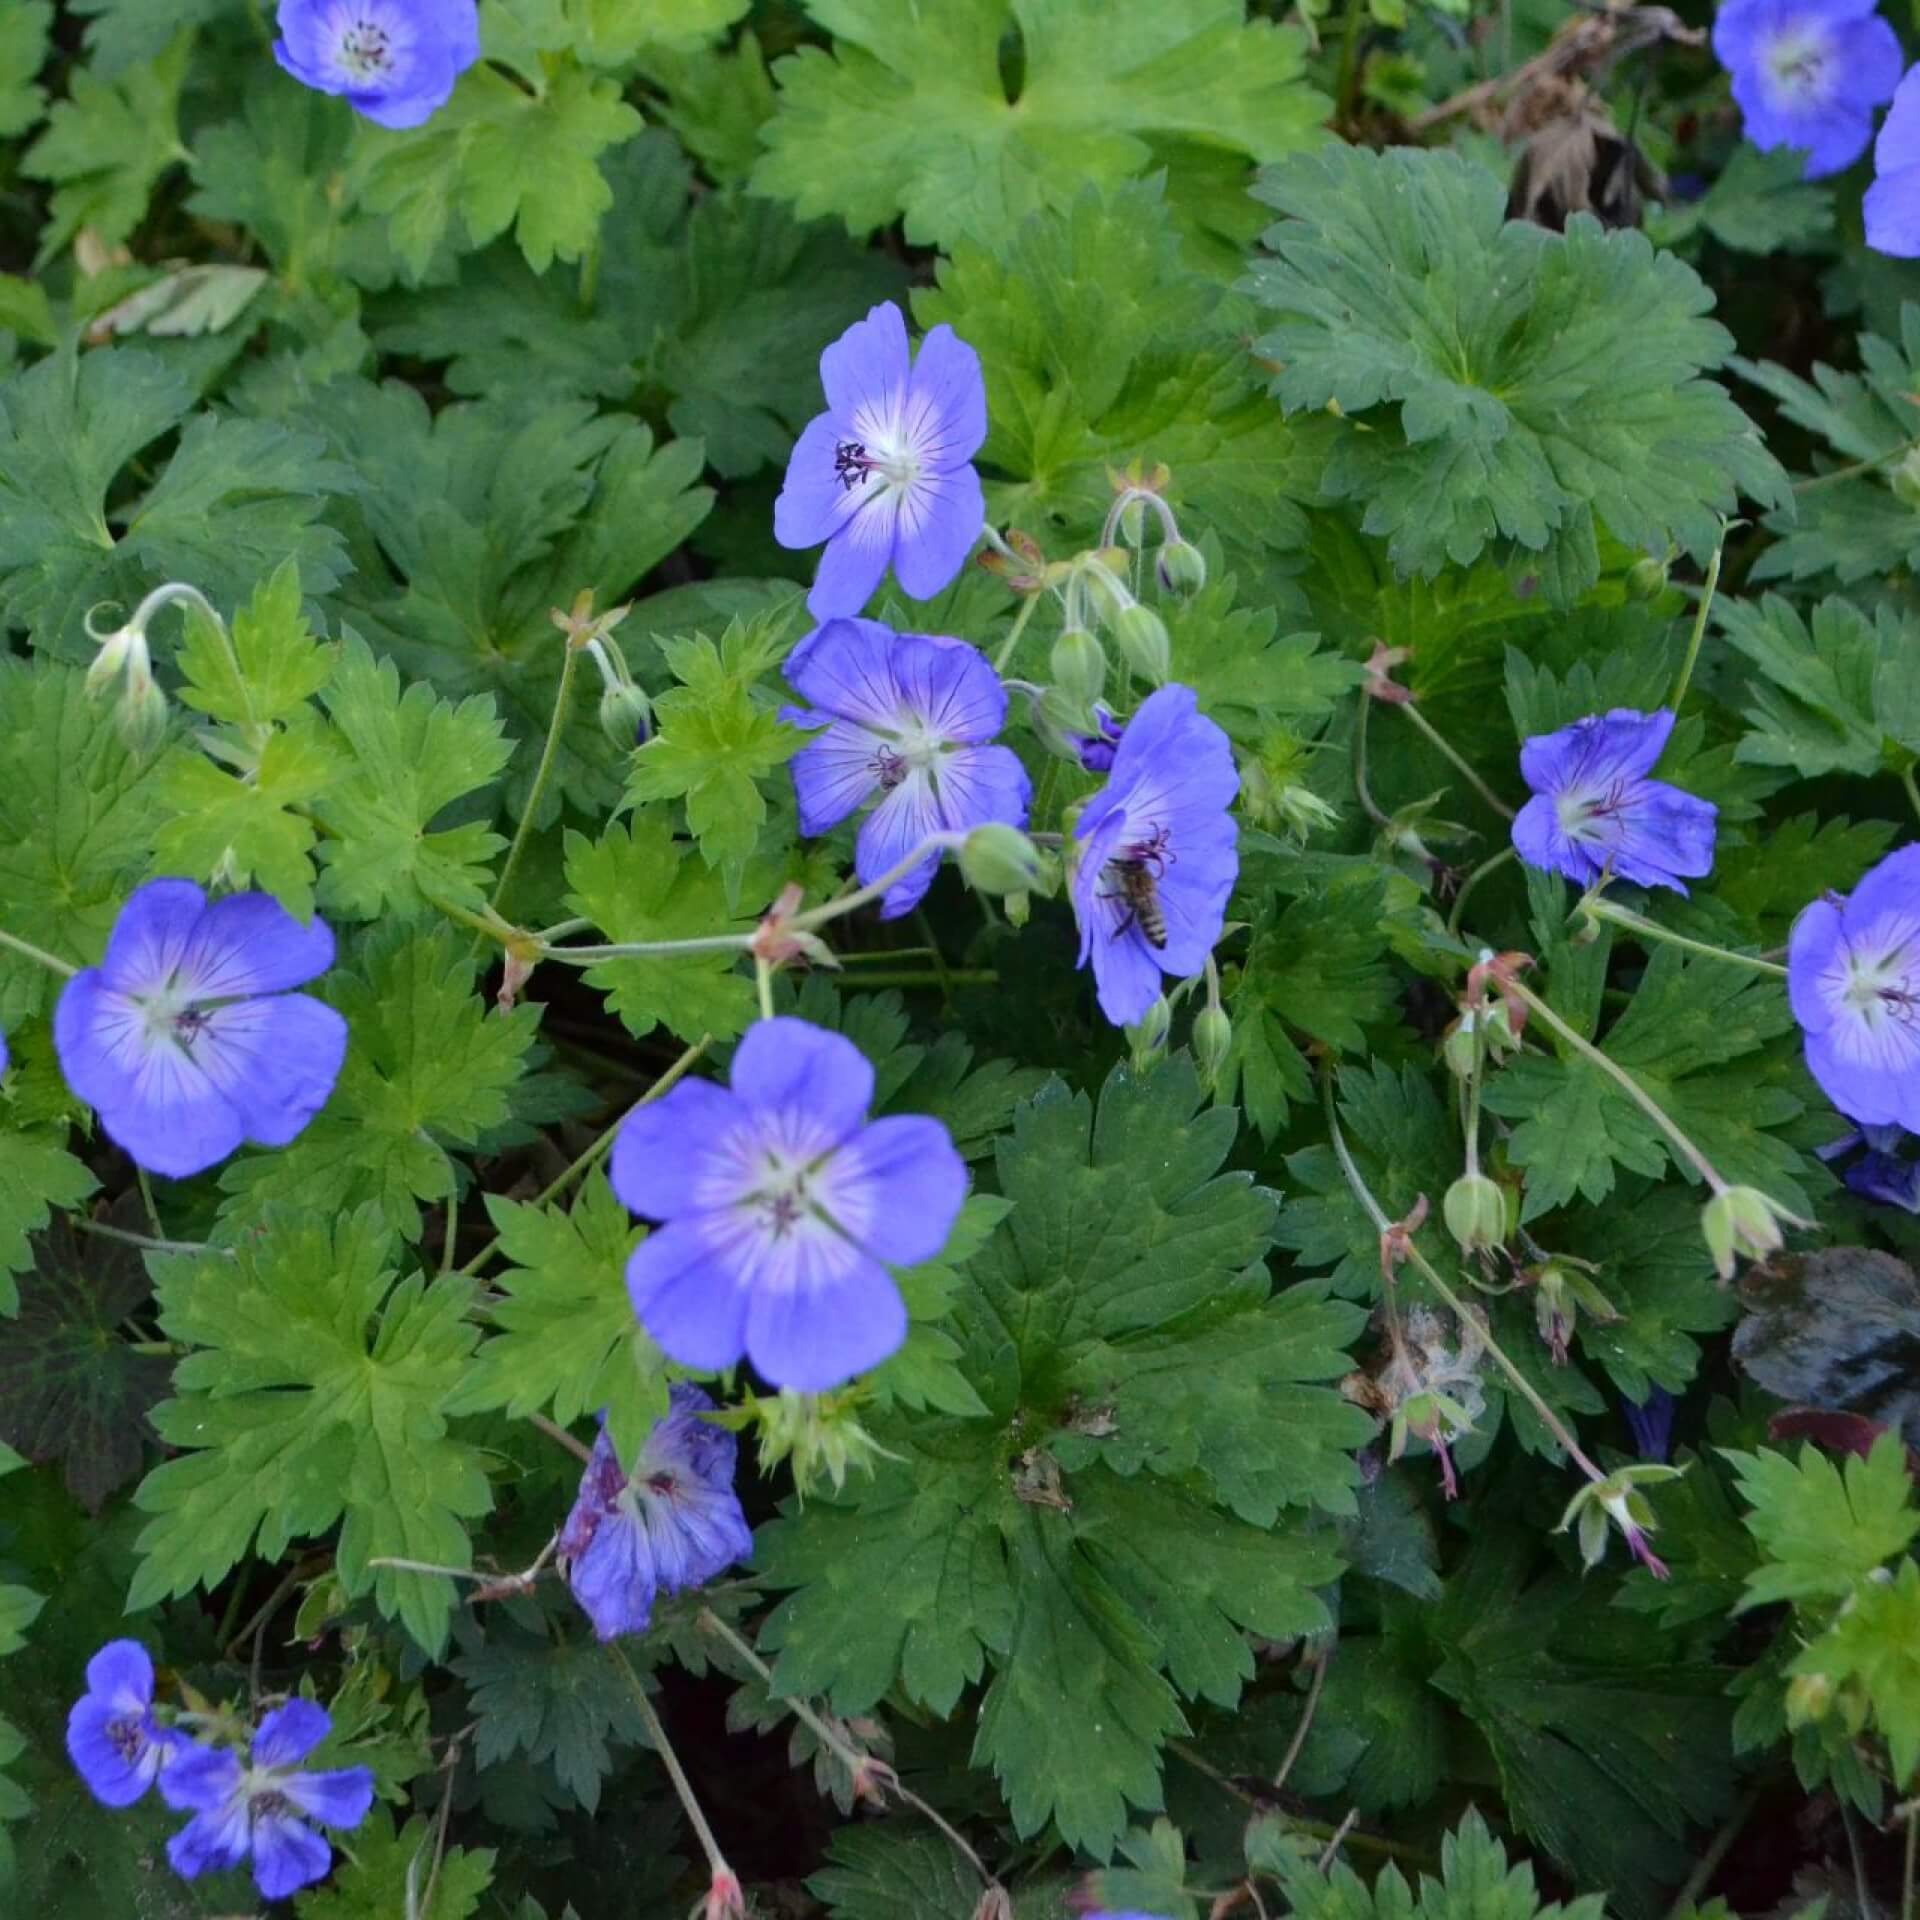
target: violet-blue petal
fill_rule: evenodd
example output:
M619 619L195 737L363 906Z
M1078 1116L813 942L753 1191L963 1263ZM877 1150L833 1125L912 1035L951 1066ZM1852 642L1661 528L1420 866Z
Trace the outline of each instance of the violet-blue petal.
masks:
M630 1211L650 1219L665 1220L712 1202L698 1197L714 1141L745 1119L743 1105L733 1093L710 1081L690 1078L682 1081L659 1100L637 1110L619 1130L610 1160L609 1175L613 1190Z
M845 1140L862 1125L873 1098L874 1074L871 1062L849 1039L790 1016L781 1016L752 1025L736 1050L729 1076L733 1093L756 1109L804 1112L833 1140Z
M265 1899L282 1899L326 1876L331 1864L331 1848L328 1842L303 1821L283 1813L264 1813L251 1816L251 1843L255 1884Z
M279 1783L279 1789L305 1816L327 1826L345 1829L357 1827L370 1810L374 1795L374 1775L365 1765L346 1768L288 1773Z
M902 500L895 526L893 564L901 589L914 600L929 600L946 588L960 572L985 523L984 494L977 472L969 465L946 473L923 473Z
M1897 1207L1910 1213L1920 1214L1920 1161L1910 1161L1888 1152L1870 1150L1844 1169L1843 1180L1849 1190L1874 1203Z
M1873 11L1873 0L1729 0L1716 17L1713 33L1714 50L1729 73L1748 139L1762 150L1789 145L1807 151L1806 177L1815 178L1840 170L1859 156L1871 138L1872 111L1892 97L1903 63L1897 36Z
M1637 1402L1623 1395L1619 1403L1635 1442L1636 1453L1643 1460L1665 1462L1669 1455L1675 1404L1673 1394L1658 1385L1650 1384L1644 1401Z
M851 323L838 339L821 351L820 376L830 414L849 431L872 436L904 406L910 382L910 349L902 311L894 301L874 305L864 319Z
M897 1286L879 1262L825 1230L795 1233L783 1244L768 1284L757 1288L749 1299L746 1351L756 1370L770 1380L802 1392L825 1391L874 1366L897 1351L907 1335L908 1315Z
M892 656L903 638L882 622L859 618L840 617L824 621L798 645L783 667L784 677L809 705L872 730L894 726L904 702Z
M300 1134L329 1099L344 1061L349 1037L346 1021L339 1012L305 993L270 994L222 1006L208 1015L192 1048L192 1059L238 1115L244 1137L262 1146L285 1146Z
M942 322L923 336L912 371L907 402L917 441L926 448L928 461L936 471L949 472L972 459L984 442L988 429L985 385L977 352Z
M94 1798L111 1807L129 1806L142 1796L178 1743L177 1737L158 1728L150 1713L155 1678L150 1658L139 1643L122 1638L106 1644L89 1661L86 1673L88 1691L73 1705L67 1721L66 1744L70 1759Z
M295 1766L330 1734L332 1722L329 1712L317 1703L296 1695L263 1717L253 1737L251 1752L253 1765L277 1768Z
M192 1879L206 1872L236 1868L246 1859L251 1840L250 1823L245 1800L225 1794L170 1838L167 1847L169 1863L181 1877Z
M1874 154L1875 178L1864 199L1865 232L1868 245L1879 253L1902 258L1920 257L1920 64L1901 81L1876 139Z
M303 924L267 893L249 892L225 896L206 907L190 931L181 970L200 998L219 999L276 993L304 985L330 969L335 959L335 938L326 923L317 918Z
M726 1215L686 1214L648 1236L629 1258L625 1279L636 1316L658 1346L679 1365L715 1372L736 1363L745 1352L747 1311L752 1275L736 1252L738 1237L725 1231Z
M856 614L871 600L892 560L900 503L882 489L862 504L824 548L807 599L807 607L817 620Z
M235 1796L243 1776L241 1761L231 1750L197 1746L179 1754L161 1772L158 1783L162 1799L177 1811L217 1812Z
M968 1178L965 1164L942 1123L923 1115L894 1115L874 1121L832 1158L822 1177L829 1211L862 1246L893 1267L913 1266L939 1257L967 1194Z

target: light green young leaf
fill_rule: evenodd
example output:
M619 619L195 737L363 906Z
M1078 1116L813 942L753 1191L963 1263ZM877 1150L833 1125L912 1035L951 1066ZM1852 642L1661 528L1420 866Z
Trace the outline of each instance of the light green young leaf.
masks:
M367 936L355 970L338 969L312 989L340 1009L350 1025L349 1050L331 1101L289 1147L233 1160L221 1175L227 1221L254 1219L260 1206L277 1203L332 1216L372 1202L383 1226L415 1239L421 1230L419 1203L445 1200L455 1189L449 1148L471 1148L488 1130L504 1123L540 1015L537 1005L490 1013L475 993L476 967L444 925L422 932L391 924Z
M277 1561L294 1541L324 1533L343 1520L335 1564L349 1594L368 1593L431 1654L445 1643L454 1596L450 1579L370 1565L384 1555L464 1568L472 1563L466 1523L488 1512L492 1500L479 1454L449 1434L443 1408L465 1367L478 1332L466 1318L473 1284L461 1278L395 1280L396 1243L370 1207L327 1222L318 1212L265 1211L231 1258L169 1256L153 1265L160 1323L169 1336L194 1348L175 1370L176 1397L154 1410L155 1427L180 1453L144 1480L135 1503L152 1516L137 1542L142 1557L128 1601L135 1608L217 1582L250 1550Z
M394 663L377 659L359 637L350 635L322 699L353 758L321 799L316 813L332 836L322 848L321 902L326 909L370 920L385 911L416 912L434 901L476 909L484 902L489 860L506 842L478 820L434 831L431 823L454 801L492 782L512 753L491 700L477 695L455 705L436 698L431 686L415 683L402 696Z
M191 609L174 661L186 682L179 695L182 703L220 722L236 725L286 721L325 686L335 667L336 649L319 641L305 617L298 564L287 558L259 583L247 605L233 611L228 628L230 645L199 610Z
M1120 14L1100 0L959 0L915 13L884 0L809 0L808 12L833 37L833 51L807 46L775 65L780 107L765 133L769 151L754 174L755 190L794 202L803 219L835 214L860 234L904 216L908 240L945 247L962 238L991 243L1040 206L1062 204L1082 183L1117 184L1153 166L1155 137L1186 134L1262 161L1312 144L1326 103L1303 82L1299 36L1264 20L1249 23L1237 0L1168 0ZM1021 86L1011 99L1003 75L1002 42L1016 31L1022 44Z
M1904 1447L1896 1433L1881 1434L1868 1458L1847 1457L1843 1470L1811 1444L1803 1445L1797 1461L1768 1448L1750 1452L1726 1450L1743 1496L1752 1504L1745 1523L1764 1554L1762 1564L1748 1576L1742 1606L1843 1597L1920 1535L1920 1510L1915 1507Z
M1873 1726L1887 1740L1896 1790L1906 1791L1920 1766L1920 1562L1905 1558L1891 1580L1864 1583L1827 1632L1802 1649L1792 1664L1794 1674L1822 1676L1835 1687L1849 1686L1870 1706Z
M396 1831L394 1814L377 1804L367 1820L354 1830L350 1855L343 1850L326 1885L297 1895L299 1920L396 1920L397 1915L419 1920L473 1920L492 1882L495 1849L454 1846L439 1849L434 1821L416 1815ZM431 1908L418 1905L431 1881L434 1890Z
M36 81L47 59L53 11L51 0L19 0L0 17L0 137L14 138L39 123L45 108L45 91Z
M1562 236L1507 218L1499 179L1454 153L1338 146L1270 168L1256 192L1286 217L1265 236L1273 257L1255 265L1252 290L1279 318L1256 350L1279 367L1271 387L1288 413L1337 405L1344 418L1321 483L1327 494L1363 503L1367 532L1387 537L1399 571L1432 577L1489 549L1544 576L1563 605L1598 577L1597 527L1629 547L1662 554L1675 545L1704 562L1743 491L1769 506L1787 502L1786 479L1755 430L1721 389L1699 376L1727 359L1731 338L1706 316L1713 296L1690 268L1637 235L1576 217Z

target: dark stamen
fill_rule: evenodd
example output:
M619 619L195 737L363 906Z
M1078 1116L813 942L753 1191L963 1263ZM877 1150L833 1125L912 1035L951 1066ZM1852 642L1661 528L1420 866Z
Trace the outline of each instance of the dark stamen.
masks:
M861 484L872 469L872 464L863 443L849 440L838 443L835 454L835 475L849 492Z

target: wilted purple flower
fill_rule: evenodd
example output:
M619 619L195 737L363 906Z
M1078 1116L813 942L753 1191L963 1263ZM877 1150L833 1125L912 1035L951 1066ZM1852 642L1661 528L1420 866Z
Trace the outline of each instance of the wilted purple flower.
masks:
M1731 76L1733 96L1743 112L1745 136L1760 150L1788 147L1807 150L1805 177L1816 178L1844 169L1864 151L1872 134L1873 109L1892 98L1903 67L1902 49L1892 28L1873 11L1874 0L1728 0L1714 19L1714 52Z
M280 1147L295 1138L331 1095L347 1047L347 1025L339 1013L307 995L286 991L323 973L334 961L334 937L321 920L302 926L265 893L235 894L209 905L200 888L185 880L161 879L139 887L120 912L100 966L77 973L64 987L54 1017L54 1040L68 1085L97 1111L105 1131L146 1170L182 1178L223 1160L245 1140Z
M1849 1190L1869 1201L1920 1214L1920 1161L1905 1159L1899 1150L1910 1137L1899 1125L1864 1125L1840 1139L1816 1150L1821 1159L1830 1162L1850 1155L1858 1148L1866 1149L1842 1169L1842 1178Z
M1513 822L1512 843L1524 861L1589 886L1606 874L1637 884L1668 887L1685 894L1684 878L1704 877L1712 868L1717 807L1650 775L1675 725L1672 712L1616 709L1525 742L1520 755L1521 772L1534 793Z
M1101 1010L1116 1026L1137 1023L1161 992L1162 973L1183 977L1199 973L1222 930L1225 907L1238 873L1237 833L1228 809L1239 788L1238 776L1227 735L1199 712L1193 690L1171 684L1151 694L1125 726L1106 786L1085 806L1073 831L1079 846L1071 893L1081 935L1078 965L1092 962Z
M1643 1460L1665 1462L1669 1456L1675 1402L1671 1392L1650 1383L1645 1401L1636 1402L1622 1395L1619 1406L1634 1440L1637 1454Z
M350 1830L364 1820L373 1799L373 1773L365 1766L318 1772L300 1771L299 1763L331 1732L331 1716L318 1704L297 1696L266 1715L253 1735L248 1765L230 1750L199 1746L178 1756L159 1776L162 1796L173 1808L196 1815L168 1844L168 1860L184 1878L237 1866L251 1854L256 1885L264 1899L281 1899L325 1876L331 1863L331 1846L307 1821Z
M1807 1068L1837 1108L1858 1123L1920 1131L1920 846L1908 846L1886 857L1865 875L1849 898L1830 893L1806 907L1793 926L1788 949L1788 990L1793 1011L1803 1031Z
M403 129L421 125L449 100L457 77L480 58L480 38L476 0L279 0L275 59L296 81L326 94L343 95L357 112L386 128Z
M1920 257L1920 66L1915 66L1900 83L1879 132L1874 149L1875 178L1864 198L1865 237L1869 248L1900 259Z
M90 1659L86 1671L88 1691L69 1711L66 1738L68 1754L91 1794L108 1807L122 1808L140 1800L162 1769L190 1744L178 1733L158 1726L151 1712L155 1678L152 1661L140 1643L121 1638L106 1644Z
M908 1314L887 1266L909 1266L937 1256L965 1198L966 1170L943 1124L924 1116L893 1116L868 1124L874 1069L853 1042L792 1017L759 1021L739 1043L728 1088L690 1079L624 1121L612 1154L611 1184L631 1211L666 1223L637 1248L626 1270L630 1295L642 1324L670 1358L687 1367L719 1370L746 1356L773 1385L811 1392L835 1386L888 1357L905 1339Z
M873 883L935 831L964 832L988 822L1026 824L1031 781L1012 749L990 744L1004 723L1008 696L984 654L960 640L893 632L880 622L843 618L830 621L805 639L787 662L786 678L813 708L783 708L782 718L805 729L825 729L791 762L802 833L826 832L876 793L882 797L859 831L854 865L861 883ZM879 916L892 919L911 910L924 896L940 863L935 853L888 889Z
M698 1586L751 1553L753 1539L734 1489L737 1444L733 1434L698 1417L715 1404L703 1390L682 1382L671 1387L669 1414L654 1426L629 1473L621 1467L609 1432L603 1424L557 1547L572 1590L602 1640L646 1630L654 1596Z
M782 545L796 550L826 543L807 605L818 620L859 613L891 563L905 593L925 601L951 583L985 524L983 494L971 460L987 434L985 395L977 354L943 323L928 331L913 362L899 306L884 302L851 327L820 356L828 410L808 423L795 446L775 508L775 536Z
M1095 703L1092 709L1097 731L1093 734L1072 736L1082 770L1094 773L1107 773L1112 769L1118 744L1124 733L1124 726L1104 703Z

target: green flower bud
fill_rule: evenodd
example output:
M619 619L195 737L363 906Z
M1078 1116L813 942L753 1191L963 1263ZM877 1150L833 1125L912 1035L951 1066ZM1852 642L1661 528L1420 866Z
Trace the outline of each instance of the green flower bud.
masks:
M611 683L604 688L599 705L599 720L602 730L615 747L624 751L646 744L651 732L651 705L646 695L635 683Z
M100 697L125 671L151 678L150 659L144 635L124 626L103 638L86 675L85 690L90 697Z
M1157 687L1166 683L1172 671L1170 641L1165 624L1152 609L1136 602L1124 608L1113 623L1114 636L1123 656L1133 671Z
M1146 506L1143 498L1136 494L1124 501L1118 516L1117 531L1127 547L1138 548L1143 545L1146 525Z
M1002 910L1010 926L1016 930L1026 927L1030 918L1032 895L1025 891L1016 891L1005 895L1002 904Z
M1626 576L1626 585L1629 596L1641 600L1653 600L1667 588L1669 576L1669 563L1665 558L1657 559L1650 555L1644 555L1629 570Z
M1138 1023L1125 1029L1131 1050L1132 1061L1136 1071L1142 1071L1166 1046L1171 1024L1171 1009L1165 995L1156 998Z
M157 747L165 736L168 723L168 701L149 674L137 673L130 676L117 707L115 723L129 751L143 758Z
M1784 1246L1780 1224L1803 1224L1755 1188L1742 1186L1722 1189L1709 1200L1702 1212L1702 1230L1718 1274L1723 1281L1733 1279L1739 1255L1753 1260L1764 1259Z
M1205 585L1207 577L1207 563L1199 549L1185 540L1174 540L1161 545L1156 560L1156 571L1161 584L1168 590L1188 597L1197 592Z
M1051 890L1051 862L1024 832L1005 823L986 823L970 831L959 853L959 865L968 885L979 891L999 895Z
M1065 630L1053 645L1050 660L1053 689L1070 712L1069 731L1083 733L1093 730L1092 706L1104 692L1107 675L1107 659L1095 634L1083 627ZM1062 718L1058 709L1051 718Z
M1506 1196L1498 1183L1482 1173L1465 1174L1449 1187L1443 1201L1443 1220L1464 1252L1487 1251L1503 1244L1508 1234L1508 1210Z
M1824 1719L1832 1706L1835 1692L1831 1677L1821 1671L1797 1674L1789 1683L1785 1698L1785 1712L1788 1725L1796 1727Z
M1195 1018L1192 1031L1192 1046L1196 1061L1203 1076L1210 1084L1217 1081L1229 1057L1232 1039L1232 1029L1230 1019L1221 1007L1210 1005L1203 1008Z

